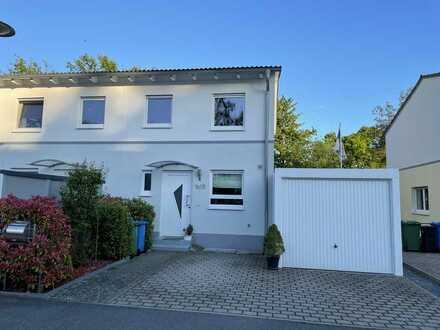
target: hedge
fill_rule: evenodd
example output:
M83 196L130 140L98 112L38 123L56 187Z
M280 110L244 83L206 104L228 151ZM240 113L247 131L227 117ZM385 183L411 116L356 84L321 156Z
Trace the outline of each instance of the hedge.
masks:
M16 246L11 244L0 236L0 273L7 278L7 284L19 290L35 290L39 288L39 282L43 288L49 288L71 278L72 272L72 264L70 255L71 243L71 228L67 218L55 200L47 197L34 197L28 200L22 200L11 195L0 199L0 231L9 223L18 220L30 220L36 227L36 232L33 240L28 244Z
M92 235L96 224L96 206L101 197L101 188L105 181L105 174L102 168L98 168L93 164L84 163L82 164L77 164L73 169L69 170L69 175L66 184L61 191L61 198L64 211L71 221L72 231L73 247L72 252L73 262L75 266L87 264L93 258L97 258L96 254L95 241Z
M97 245L98 255L99 259L120 259L132 254L133 238L133 224L129 216L128 209L124 202L121 198L106 196L99 201L97 205L97 215L98 225L94 236L98 236Z

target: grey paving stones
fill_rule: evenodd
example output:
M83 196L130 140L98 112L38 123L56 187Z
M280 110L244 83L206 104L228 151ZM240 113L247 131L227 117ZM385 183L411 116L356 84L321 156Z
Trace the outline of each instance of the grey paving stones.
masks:
M328 324L393 329L440 329L440 300L406 279L392 276L296 269L284 269L277 271L265 270L265 259L260 256L197 252L197 253L155 252L134 259L127 263L99 273L65 289L58 290L49 296L56 299L73 301L203 312L241 315Z

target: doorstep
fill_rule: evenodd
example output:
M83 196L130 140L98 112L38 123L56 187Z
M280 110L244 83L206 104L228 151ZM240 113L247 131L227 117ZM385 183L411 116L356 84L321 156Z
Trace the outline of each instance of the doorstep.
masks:
M166 251L183 252L187 252L191 250L192 244L192 240L188 240L183 238L162 238L158 237L158 238L153 239L152 250L157 251Z

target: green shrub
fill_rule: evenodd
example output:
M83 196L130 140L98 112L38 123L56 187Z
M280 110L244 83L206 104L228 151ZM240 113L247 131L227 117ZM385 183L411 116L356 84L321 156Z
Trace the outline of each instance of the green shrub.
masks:
M96 226L96 206L101 196L101 187L105 182L105 174L102 168L95 167L94 165L84 162L83 164L79 164L69 171L69 175L66 184L61 191L61 197L64 213L69 217L72 230L72 258L74 265L79 265L87 263L92 257L96 258L95 251L95 243L93 237L93 231Z
M135 198L131 199L126 199L125 203L128 209L130 216L133 220L148 220L147 231L145 237L145 249L147 250L151 248L152 244L152 239L154 228L154 224L155 214L153 206L147 202L139 198Z
M129 214L127 206L121 198L105 197L97 203L97 218L98 220L97 233L94 234L98 236L98 257L105 260L112 259L121 259L132 254L133 240L133 224Z
M280 232L275 224L272 224L268 229L268 230L265 237L264 246L264 254L269 257L278 256L282 255L283 254L285 250L283 240Z

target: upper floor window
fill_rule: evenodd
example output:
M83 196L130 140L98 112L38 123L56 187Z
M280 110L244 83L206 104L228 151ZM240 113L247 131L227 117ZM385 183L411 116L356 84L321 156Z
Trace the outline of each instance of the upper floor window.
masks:
M412 197L413 209L413 213L421 213L421 214L430 212L429 211L429 192L428 187L424 186L426 187L418 187L412 188Z
M155 95L153 96L147 96L147 107L146 114L145 127L167 128L171 127L172 121L172 95Z
M27 100L19 100L19 107L18 128L23 129L34 130L39 131L42 127L43 108L44 102L42 99L31 99Z
M82 100L81 115L79 127L82 128L104 128L105 112L105 97L83 97Z
M223 94L221 95L214 95L214 118L213 129L225 130L242 130L244 127L245 98L245 94Z

